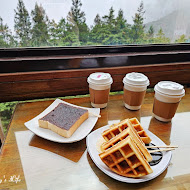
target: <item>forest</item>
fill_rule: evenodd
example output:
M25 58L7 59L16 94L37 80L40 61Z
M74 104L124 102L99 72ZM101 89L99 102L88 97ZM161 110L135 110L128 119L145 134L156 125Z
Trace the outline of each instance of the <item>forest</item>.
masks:
M11 31L8 25L2 21L4 20L0 15L0 48L25 47L70 46L106 45L136 44L151 44L168 43L172 42L165 35L161 27L159 31L155 32L153 26L150 26L148 30L145 31L144 16L145 13L143 1L142 0L135 14L132 18L134 23L130 25L124 17L124 13L121 8L117 13L111 6L108 15L101 16L97 13L94 19L94 24L91 26L87 26L86 21L85 12L81 11L82 5L81 0L72 0L72 6L66 18L62 18L57 22L49 19L44 8L36 2L34 9L29 13L25 6L23 0L18 0L17 6L14 10L14 31ZM185 42L185 34L175 41L178 42Z

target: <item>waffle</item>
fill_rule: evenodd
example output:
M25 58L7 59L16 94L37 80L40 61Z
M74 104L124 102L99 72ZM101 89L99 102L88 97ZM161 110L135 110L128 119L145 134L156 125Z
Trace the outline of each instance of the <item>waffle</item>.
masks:
M117 135L110 140L106 142L104 142L101 146L101 150L104 151L109 148L115 145L119 142L128 137L129 135L138 147L147 161L149 162L152 161L152 156L150 154L142 141L139 136L135 129L132 127L134 126L127 128ZM132 125L129 120L125 122L129 124L127 125Z
M150 137L148 135L145 131L140 123L137 118L133 118L129 119L135 129L144 143L147 144L149 144L151 141Z
M119 142L115 145L101 153L99 155L102 161L114 172L120 175L128 177L132 177L135 178L144 176L149 174L153 172L150 166L144 157L139 149L130 136L128 136L128 137Z
M130 121L132 125L135 129L139 135L141 139L145 144L149 144L151 141L150 137L147 134L139 122L136 118L131 118L131 119L127 119L123 120L120 122L116 124L111 125L110 128L103 132L102 135L105 140L108 141L117 135L125 129L129 127L131 127L131 125L128 125L130 124L126 122L129 120Z

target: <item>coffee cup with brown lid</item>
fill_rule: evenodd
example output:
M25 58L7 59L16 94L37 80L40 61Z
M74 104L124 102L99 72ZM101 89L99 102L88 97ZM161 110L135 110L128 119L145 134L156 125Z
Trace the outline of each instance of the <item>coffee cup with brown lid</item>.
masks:
M160 82L156 84L154 88L155 92L153 108L153 116L158 120L165 122L169 122L174 116L176 112L178 106L181 99L185 94L185 91L183 85L180 84L175 82L169 81L160 81Z
M109 94L111 86L111 85L113 82L113 80L110 74L109 73L97 72L90 74L90 75L87 80L87 81L89 84L89 89L90 95L91 105L96 108L105 108L107 105L109 98Z
M125 74L127 75L123 78L124 88L124 104L127 109L134 110L138 110L140 109L146 93L147 86L149 85L149 81L148 77L141 73L133 72L131 73Z

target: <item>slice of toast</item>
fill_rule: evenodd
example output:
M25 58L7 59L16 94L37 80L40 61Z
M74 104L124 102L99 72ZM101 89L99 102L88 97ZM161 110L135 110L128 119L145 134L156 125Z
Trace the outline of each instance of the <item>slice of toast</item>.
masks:
M63 103L59 103L53 110L43 117L38 120L39 126L43 128L49 129L62 136L68 138L72 136L72 135L83 122L87 119L89 114L87 109L80 108Z

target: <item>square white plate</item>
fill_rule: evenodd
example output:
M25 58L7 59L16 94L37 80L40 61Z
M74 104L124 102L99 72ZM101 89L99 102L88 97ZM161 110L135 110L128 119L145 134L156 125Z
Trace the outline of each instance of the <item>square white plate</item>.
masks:
M41 113L37 116L29 121L24 123L26 127L36 135L48 140L61 143L70 143L82 140L84 138L88 135L95 125L98 119L98 117L91 115L93 114L98 115L99 115L100 111L100 108L89 108L77 106L66 102L59 99L56 99L52 104ZM55 108L59 103L63 103L77 107L83 108L88 110L92 114L89 114L89 118L82 123L79 127L73 134L70 138L67 138L63 137L48 129L46 129L39 127L38 123L38 119L44 116Z
M151 167L153 171L154 172L150 174L139 178L130 178L123 176L121 176L115 173L105 165L102 161L99 156L99 153L96 146L97 142L101 137L102 139L101 133L110 127L107 125L105 126L100 128L94 131L88 135L86 140L87 144L87 149L91 158L98 168L104 172L104 173L113 178L119 181L125 182L128 183L138 183L148 181L155 178L163 172L168 166L170 162L172 155L171 151L166 152L162 152L163 154L161 161L156 165L152 166ZM166 144L162 141L159 138L149 131L145 129L147 133L150 137L153 140L150 142L156 146L166 146Z

